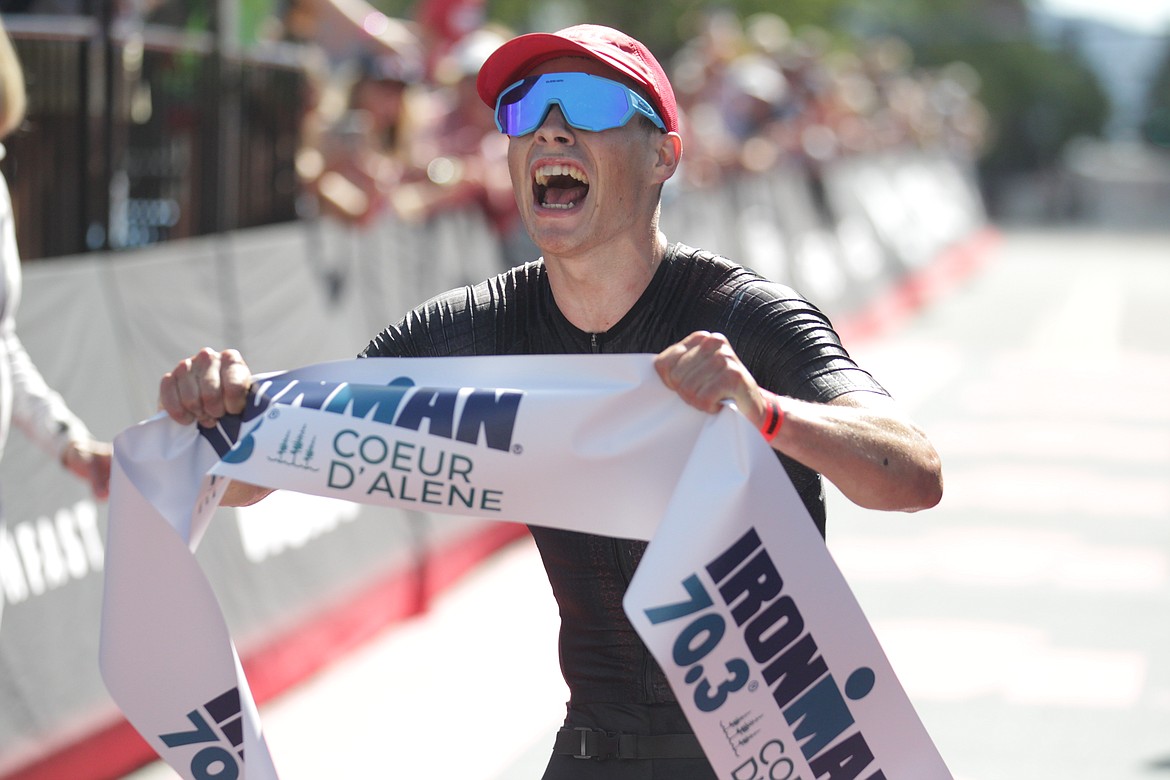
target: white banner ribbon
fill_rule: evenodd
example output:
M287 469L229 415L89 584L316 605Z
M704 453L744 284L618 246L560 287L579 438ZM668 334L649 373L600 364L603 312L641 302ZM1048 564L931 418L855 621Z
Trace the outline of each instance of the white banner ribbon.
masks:
M783 470L761 436L732 408L711 416L690 408L662 385L646 355L352 360L262 377L245 413L210 431L175 424L163 415L124 431L115 441L100 664L107 687L126 716L163 759L188 780L274 780L277 775L263 739L258 716L219 607L193 553L230 479L360 502L652 540L626 595L625 612L664 669L719 778L738 780L798 778L946 780L951 777L898 682L867 622Z

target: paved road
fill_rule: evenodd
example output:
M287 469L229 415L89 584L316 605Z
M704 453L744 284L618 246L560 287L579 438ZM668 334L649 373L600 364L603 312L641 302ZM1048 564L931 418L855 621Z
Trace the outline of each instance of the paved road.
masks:
M1144 780L1170 777L1170 235L1124 238L1068 234L1009 234L997 261L942 305L925 312L902 332L860 350L861 357L913 406L944 457L947 493L938 509L920 517L873 516L836 501L830 546L854 588L921 716L959 780L1033 780L1089 778Z
M829 543L956 780L1170 780L1170 235L1114 236L1085 233L1008 233L995 260L944 300L878 340L856 345L854 351L910 409L935 440L944 459L948 490L942 504L930 513L908 516L863 512L831 493ZM392 631L263 711L268 738L283 779L452 777L468 780L537 780L566 695L555 665L556 614L533 547L524 542L502 553L441 600L430 616ZM131 776L135 780L173 778L171 771L156 765ZM472 667L462 660L471 648L487 656Z

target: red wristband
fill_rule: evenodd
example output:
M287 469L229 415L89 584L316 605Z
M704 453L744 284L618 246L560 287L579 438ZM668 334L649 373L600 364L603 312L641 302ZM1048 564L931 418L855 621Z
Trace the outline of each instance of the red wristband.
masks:
M782 426L785 416L777 398L774 394L765 392L765 399L767 403L767 414L760 430L766 440L770 443L776 438Z

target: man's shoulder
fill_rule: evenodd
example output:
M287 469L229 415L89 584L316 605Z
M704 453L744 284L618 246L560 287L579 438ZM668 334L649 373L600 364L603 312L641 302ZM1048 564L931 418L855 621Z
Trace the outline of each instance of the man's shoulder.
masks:
M679 242L671 245L668 255L676 274L689 277L697 282L702 279L707 286L725 291L756 292L764 299L805 300L802 295L786 284L767 278L753 269L714 251L694 247Z
M527 313L540 307L537 300L544 275L543 263L538 260L509 269L482 281L448 289L429 298L410 309L401 319L378 334L362 354L366 356L458 356L480 354L495 354L507 348L499 344L499 333L524 330L507 325L522 320Z
M735 266L739 265L719 253L689 245L682 242L673 242L668 249L668 256L673 262L685 264L689 263L698 264L709 264L727 266Z
M428 299L418 306L415 310L423 310L439 308L458 310L467 307L481 307L486 302L494 301L498 304L506 303L519 296L523 296L539 288L545 273L543 260L539 259L513 267L480 281L447 290Z
M504 291L522 292L532 287L537 286L545 275L545 266L542 257L532 261L514 266L472 285L473 289L494 288Z

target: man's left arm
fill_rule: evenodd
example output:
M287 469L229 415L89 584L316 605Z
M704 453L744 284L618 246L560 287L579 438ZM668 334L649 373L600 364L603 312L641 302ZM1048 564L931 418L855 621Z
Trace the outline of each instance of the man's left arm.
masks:
M654 363L665 384L692 406L714 414L729 399L758 429L771 431L770 446L829 479L845 496L862 507L884 510L915 511L935 506L943 495L940 457L926 435L899 410L895 400L869 391L848 392L827 403L816 403L778 395L760 387L723 336L700 331L661 352Z

